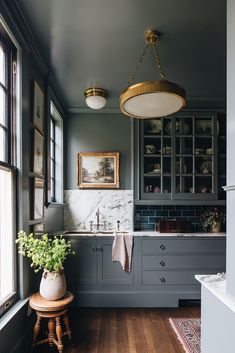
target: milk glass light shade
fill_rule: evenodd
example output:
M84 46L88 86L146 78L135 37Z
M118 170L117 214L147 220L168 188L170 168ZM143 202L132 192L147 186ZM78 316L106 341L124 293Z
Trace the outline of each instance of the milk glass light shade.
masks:
M86 98L86 105L92 109L101 109L106 105L107 99L107 91L101 88L89 88L85 90L84 94Z
M168 81L164 81L152 81L142 82L131 86L122 92L120 100L120 108L123 113L131 117L145 119L168 116L182 109L185 105L185 93L184 89L180 87L176 84Z
M133 118L148 119L167 116L179 111L186 105L186 94L184 89L175 83L168 81L162 70L159 57L158 49L156 43L159 39L159 33L155 30L147 30L145 34L145 40L147 44L141 57L137 65L129 79L127 88L122 91L120 97L120 110L126 115ZM140 82L136 84L132 84L133 81L148 50L153 50L156 67L160 75L160 80Z

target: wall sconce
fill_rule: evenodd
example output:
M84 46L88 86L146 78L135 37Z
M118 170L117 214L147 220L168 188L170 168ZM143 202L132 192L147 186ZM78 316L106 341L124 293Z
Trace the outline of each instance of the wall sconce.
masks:
M94 88L89 88L84 91L84 94L86 98L86 105L92 109L102 109L106 104L108 94L107 91L101 88L97 88L93 87Z

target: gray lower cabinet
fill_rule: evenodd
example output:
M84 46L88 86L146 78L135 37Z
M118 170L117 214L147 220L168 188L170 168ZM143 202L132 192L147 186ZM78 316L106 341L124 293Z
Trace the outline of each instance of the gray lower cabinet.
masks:
M194 274L210 274L225 271L225 254L226 240L224 236L218 237L214 236L208 237L196 236L186 237L164 236L151 237L139 236L134 238L132 269L130 273L123 271L119 262L112 262L112 250L113 236L98 237L74 236L70 238L77 255L69 257L66 266L66 275L69 289L76 294L76 304L80 306L127 307L178 307L180 299L200 299L200 285L195 281Z

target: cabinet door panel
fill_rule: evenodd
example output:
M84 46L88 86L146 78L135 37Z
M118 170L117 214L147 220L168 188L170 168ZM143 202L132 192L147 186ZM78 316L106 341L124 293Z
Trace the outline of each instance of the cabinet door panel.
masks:
M81 239L71 240L72 245L72 249L77 253L73 256L70 256L67 261L65 265L65 269L68 268L68 270L66 273L66 277L68 284L68 288L72 290L77 290L81 287L92 285L95 285L97 281L97 259L96 244L96 240L87 238L85 239Z
M98 283L105 285L133 285L133 272L125 272L122 268L121 264L118 262L112 262L112 245L113 239L103 241L99 241L98 246Z

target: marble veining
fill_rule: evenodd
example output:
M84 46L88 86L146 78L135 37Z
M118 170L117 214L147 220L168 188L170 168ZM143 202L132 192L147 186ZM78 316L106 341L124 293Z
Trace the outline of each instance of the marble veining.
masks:
M219 273L216 275L196 275L195 277L201 284L203 286L206 288L213 294L224 304L235 313L235 298L229 295L226 290L226 275L223 273Z
M120 220L120 230L133 230L133 190L65 190L64 197L65 197L64 220L66 230L90 230L90 221L96 222L96 212L99 207L100 215L100 224L106 222L106 230L117 230L117 221Z

